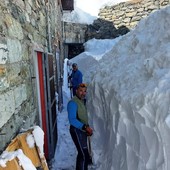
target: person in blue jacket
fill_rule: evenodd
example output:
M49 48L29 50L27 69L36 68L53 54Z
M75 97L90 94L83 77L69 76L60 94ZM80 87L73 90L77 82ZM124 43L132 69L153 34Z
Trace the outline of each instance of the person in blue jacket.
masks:
M88 123L88 118L87 111L84 100L85 100L86 92L87 88L86 84L82 83L78 85L76 91L76 95L69 101L67 105L68 117L70 125L70 133L73 141L77 149L78 153L76 163L76 170L88 170L88 164L90 164L92 163L91 156L90 158L87 142L87 136L91 136L93 134L93 130L90 127Z
M71 79L71 84L73 96L77 95L76 94L76 89L79 84L82 83L83 78L83 74L81 72L78 68L77 64L75 63L73 63L72 66L72 72L69 78Z

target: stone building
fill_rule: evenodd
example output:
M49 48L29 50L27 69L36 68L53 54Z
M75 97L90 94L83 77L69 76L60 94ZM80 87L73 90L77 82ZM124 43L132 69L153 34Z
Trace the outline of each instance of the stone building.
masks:
M57 140L57 135L56 112L62 108L62 88L63 62L64 58L62 33L63 34L61 17L63 10L61 0L1 0L0 3L0 145L0 153L4 150L7 145L18 133L35 125L39 125L43 130L45 134L44 149L47 160L53 157ZM63 0L65 9L67 10L67 5L64 0Z
M83 43L86 41L85 37L85 33L87 29L87 24L80 24L68 22L63 22L63 32L64 48L64 54L66 58L70 59L74 57L84 51Z

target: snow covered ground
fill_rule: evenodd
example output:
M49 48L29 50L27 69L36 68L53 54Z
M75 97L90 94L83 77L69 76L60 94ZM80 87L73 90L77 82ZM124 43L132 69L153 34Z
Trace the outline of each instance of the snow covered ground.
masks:
M106 45L109 48L102 51L102 57L98 51L104 48L95 48L109 43L103 40L90 40L85 45L85 52L70 61L77 62L84 75L84 82L88 83L88 87L87 104L90 121L90 123L94 130L94 135L92 136L93 162L97 165L96 170L169 170L170 168L170 103L170 18L170 6L149 15L150 16L142 20L134 30L114 41L112 46ZM69 93L66 84L63 88L64 94L64 111L58 115L58 122L59 138L56 150L55 158L52 170L74 170L76 159L76 151L69 134L69 126L67 117L66 106L69 99Z

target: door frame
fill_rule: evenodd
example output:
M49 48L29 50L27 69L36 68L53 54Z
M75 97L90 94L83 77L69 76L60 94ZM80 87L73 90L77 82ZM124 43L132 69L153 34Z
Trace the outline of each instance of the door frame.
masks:
M50 91L49 86L47 83L48 79L49 81L48 72L48 63L46 60L48 59L48 55L52 55L54 58L53 54L47 53L41 50L34 50L33 59L34 64L36 81L37 91L37 98L39 117L39 123L44 132L44 151L46 159L50 159L53 158L55 151L56 144L57 142L57 138L56 140L57 135L57 109L55 109L56 111L56 119L54 125L52 124L53 120L52 121L51 105L49 102L51 99L49 93L50 95ZM56 130L56 134L54 134L53 134L53 130L55 132ZM56 106L55 106L56 108L58 107ZM56 137L54 136L55 135L56 135Z

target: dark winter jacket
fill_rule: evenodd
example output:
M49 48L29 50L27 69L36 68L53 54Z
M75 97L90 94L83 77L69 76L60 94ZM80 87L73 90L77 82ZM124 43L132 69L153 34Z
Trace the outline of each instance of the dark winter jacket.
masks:
M76 88L80 83L81 85L82 81L83 76L81 72L81 71L78 70L74 71L73 69L71 76L71 83L73 87L74 88Z

